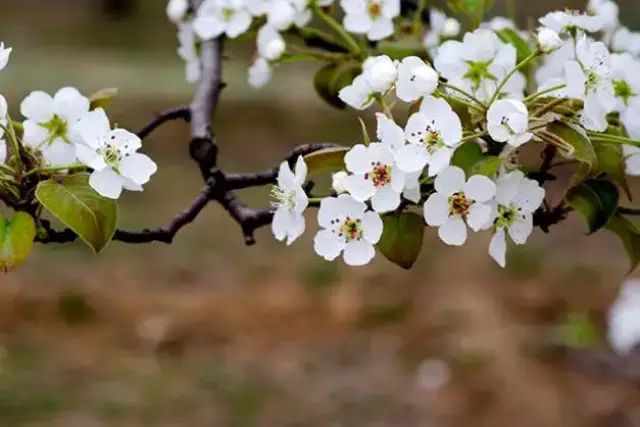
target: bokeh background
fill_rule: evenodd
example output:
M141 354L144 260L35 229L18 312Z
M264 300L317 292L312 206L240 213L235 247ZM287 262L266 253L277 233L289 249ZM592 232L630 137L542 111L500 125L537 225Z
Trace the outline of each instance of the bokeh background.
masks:
M113 243L97 258L82 243L37 248L20 271L0 278L0 426L130 427L153 426L316 426L320 427L395 426L640 426L640 397L633 383L606 375L592 375L561 356L541 357L540 348L557 339L569 344L603 346L606 312L629 268L625 254L615 237L604 232L587 237L580 218L574 217L547 235L537 230L525 247L510 248L507 269L497 267L487 254L489 235L475 234L463 248L445 247L429 229L416 267L407 273L378 256L369 267L356 269L322 260L312 252L313 220L305 236L289 248L274 241L268 229L259 230L255 247L245 247L238 226L213 204L193 224L182 231L173 245L155 244L136 246ZM21 99L35 88L51 92L70 84L87 94L102 88L117 87L121 91L107 112L116 124L135 131L163 109L189 102L193 87L184 82L183 65L176 55L175 27L164 18L165 0L24 0L0 5L0 39L14 48L10 64L0 75L0 91L6 96L16 117ZM246 69L251 56L251 40L228 44L229 59L224 68L225 89L216 122L223 166L231 171L253 171L274 166L291 147L311 141L355 142L360 136L355 114L334 111L316 98L310 79L316 64L281 65L268 87L257 92L246 84ZM193 198L201 186L200 178L188 155L188 126L177 122L162 127L144 142L144 148L161 166L143 194L124 194L120 221L123 227L163 226ZM515 1L521 24L553 7L582 7L581 1ZM620 0L624 24L640 28L640 3ZM266 188L241 194L252 206L263 207L268 203ZM583 320L588 318L594 329L585 331ZM499 1L494 14L504 9Z

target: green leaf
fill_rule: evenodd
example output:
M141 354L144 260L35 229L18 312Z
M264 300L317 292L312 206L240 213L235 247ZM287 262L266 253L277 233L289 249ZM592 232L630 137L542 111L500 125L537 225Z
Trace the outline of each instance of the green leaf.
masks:
M563 155L568 158L577 160L582 164L578 172L573 179L573 185L578 184L589 177L597 167L597 159L594 147L587 135L580 129L561 122L555 122L548 125L547 130L551 133L558 137L558 141L553 141L558 147Z
M7 272L11 271L20 266L27 257L33 248L36 231L35 222L32 216L24 212L17 212L10 221L0 216L0 271Z
M420 253L423 241L424 229L425 228L422 217L417 214L409 212L387 215L382 218L384 227L382 236L377 245L378 249L387 259L405 269L409 269L412 267Z
M513 45L517 52L517 63L521 62L532 54L532 50L528 43L512 28L505 28L501 30L495 32L501 40L505 43Z
M627 253L629 259L631 263L629 273L633 272L640 262L640 232L633 222L618 213L616 213L610 220L606 227L610 231L617 235L621 240Z
M501 165L501 159L497 156L484 156L477 162L471 167L470 172L468 176L479 174L492 178L496 175Z
M456 149L452 157L451 164L459 167L464 170L466 175L470 177L473 166L482 159L482 149L478 144L472 141L467 141Z
M93 94L89 97L91 110L98 108L106 108L110 103L113 98L117 95L118 89L116 88L106 88L98 91Z
M314 87L319 96L330 105L336 108L341 109L346 108L346 104L339 99L338 94L340 90L346 86L350 85L355 78L361 71L361 64L352 61L342 62L330 63L318 69L314 77Z
M72 230L88 245L97 253L104 249L114 235L117 226L118 208L116 201L102 197L89 186L89 173L78 173L66 177L60 182L53 179L40 182L36 189L35 195L40 203L63 223Z
M621 145L616 143L603 142L597 141L594 145L597 161L597 172L607 174L607 176L621 187L627 196L629 200L632 200L632 195L626 178L624 154Z
M567 194L566 199L569 204L577 211L583 215L588 225L589 234L593 233L606 225L615 213L618 206L619 199L619 195L617 187L609 181L603 180L588 180L577 186L570 189Z
M344 155L352 148L348 147L331 147L333 148L328 148L314 152L305 156L304 160L307 165L309 171L327 170L334 171L345 170Z

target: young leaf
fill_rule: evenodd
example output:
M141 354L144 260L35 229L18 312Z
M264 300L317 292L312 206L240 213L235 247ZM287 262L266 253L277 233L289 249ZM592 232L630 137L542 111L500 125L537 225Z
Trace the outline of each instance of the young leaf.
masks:
M606 227L610 231L616 234L621 240L631 263L629 273L633 272L640 262L640 230L631 221L617 213L610 220Z
M337 69L337 63L329 63L318 69L315 74L313 83L316 91L320 98L335 108L342 109L346 108L346 106L330 88L333 76Z
M36 233L35 221L32 216L24 212L17 212L11 220L0 217L0 271L7 272L11 271L20 266L32 250Z
M530 46L514 29L510 28L505 28L501 30L495 32L501 40L505 43L513 45L517 52L517 62L519 63L528 57L532 54L532 50Z
M106 88L98 91L93 94L89 97L90 103L90 109L93 110L97 108L106 108L113 98L117 95L118 89L116 88Z
M421 216L417 214L409 212L405 212L401 214L392 214L383 217L384 230L380 240L377 245L378 250L390 261L405 269L409 269L412 267L420 253L423 240L424 230L425 227Z
M563 142L558 147L565 157L574 158L580 162L581 166L573 181L574 185L577 184L588 178L597 167L597 159L595 150L593 145L584 131L561 122L555 122L548 125L548 131L559 138L559 142Z
M577 186L570 189L567 194L566 200L573 208L584 216L588 226L589 234L593 233L606 225L615 213L618 206L619 199L619 195L617 187L609 181L603 180L588 180Z
M307 165L309 171L325 170L334 171L345 170L344 156L350 149L350 147L331 147L333 148L328 148L314 152L305 156L304 160Z
M468 176L479 174L492 178L496 175L501 165L501 161L499 157L495 156L484 156L477 162L471 167L470 172Z
M78 173L66 177L60 182L53 179L40 182L36 189L35 195L40 203L63 223L72 230L88 245L97 253L104 249L114 235L117 226L118 208L116 201L102 197L89 186L89 174L83 173Z
M467 141L456 149L452 157L451 164L459 167L464 170L466 175L470 177L473 166L482 159L482 149L478 144L472 141Z
M624 153L620 144L599 141L594 144L597 160L597 172L607 174L609 178L619 185L623 190L630 201L633 198L626 178L625 169Z

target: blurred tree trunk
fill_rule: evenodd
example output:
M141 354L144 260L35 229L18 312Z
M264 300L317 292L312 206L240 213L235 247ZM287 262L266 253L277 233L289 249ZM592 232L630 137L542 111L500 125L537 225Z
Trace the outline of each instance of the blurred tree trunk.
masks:
M131 16L134 12L136 8L138 0L100 0L102 12L109 17L114 18L126 18Z

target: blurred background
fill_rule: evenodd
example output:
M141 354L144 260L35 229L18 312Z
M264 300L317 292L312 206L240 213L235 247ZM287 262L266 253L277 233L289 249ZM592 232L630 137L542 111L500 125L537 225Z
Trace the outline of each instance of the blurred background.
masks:
M592 375L563 357L540 350L554 340L581 347L603 346L606 312L628 270L626 255L617 239L603 231L587 238L583 222L576 216L546 235L537 230L526 246L509 249L507 270L500 269L488 256L489 234L475 234L462 249L442 245L432 229L427 229L423 250L415 268L407 273L379 256L369 267L356 269L322 260L312 252L313 219L305 236L289 248L275 241L266 227L257 233L258 245L245 248L239 227L213 204L179 235L174 244L128 245L114 242L97 258L83 244L38 247L20 271L0 278L0 426L131 427L154 426L316 426L320 427L395 426L640 426L640 395L632 383L606 375ZM14 48L9 66L0 75L0 88L17 118L20 100L31 90L42 89L52 93L64 85L76 86L85 94L113 86L121 91L107 112L117 125L136 131L161 110L189 102L193 88L184 81L183 64L176 55L175 27L166 20L164 0L27 0L3 3L0 9L0 39ZM306 142L328 141L349 144L360 138L356 115L333 110L317 99L310 80L315 64L281 65L268 87L257 92L246 84L246 70L252 53L251 40L229 43L223 79L227 82L216 122L222 165L228 171L255 171L275 165L292 147ZM159 171L141 194L124 194L121 209L121 227L152 227L164 225L190 202L201 187L200 176L188 156L188 125L177 122L165 125L144 142L144 150L159 163ZM520 24L552 8L584 6L581 1L516 1ZM635 0L620 1L622 22L637 30L640 26L640 4ZM266 188L241 194L255 208L268 204Z

